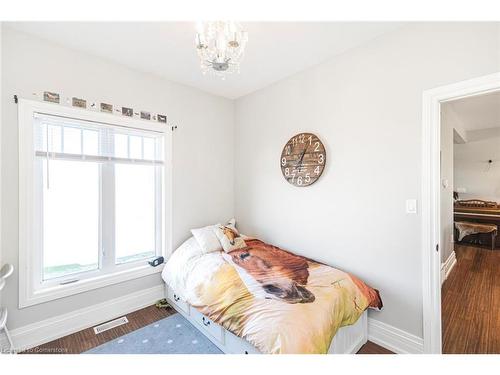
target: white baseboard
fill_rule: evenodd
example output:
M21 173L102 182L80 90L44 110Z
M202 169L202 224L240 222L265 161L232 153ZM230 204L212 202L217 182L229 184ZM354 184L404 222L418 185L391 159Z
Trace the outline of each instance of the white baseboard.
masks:
M419 354L423 353L423 339L414 335L377 320L370 318L368 320L368 340L394 352L400 354Z
M456 259L456 255L454 251L452 251L448 258L447 258L445 262L442 263L441 268L441 285L442 285L449 275L451 271L455 265L457 261Z
M90 327L113 319L119 316L127 314L147 306L151 305L159 299L165 298L165 288L163 284L152 288L136 292L98 304L21 327L10 331L16 351L25 350ZM3 341L3 336L0 340L0 347L2 347Z

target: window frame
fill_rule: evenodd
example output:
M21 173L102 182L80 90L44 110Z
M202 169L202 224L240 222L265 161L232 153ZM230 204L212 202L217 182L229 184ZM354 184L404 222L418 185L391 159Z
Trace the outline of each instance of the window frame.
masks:
M172 133L170 127L165 124L133 118L125 117L55 104L24 99L19 99L18 106L19 140L19 308L22 308L92 290L161 272L164 266L153 267L136 262L117 264L114 272L88 271L87 277L78 277L78 281L67 284L61 285L61 279L56 283L46 283L42 289L38 284L41 270L37 271L37 267L41 265L40 252L36 250L35 241L39 240L40 230L35 224L36 203L35 198L35 160L33 156L34 148L34 127L33 120L36 113L58 116L122 127L160 132L164 138L164 163L161 170L163 189L163 195L161 199L163 206L163 214L161 220L161 228L163 236L160 247L155 254L165 256L171 253L172 245ZM72 274L66 279L74 279L80 274ZM99 262L102 262L102 257L99 253Z

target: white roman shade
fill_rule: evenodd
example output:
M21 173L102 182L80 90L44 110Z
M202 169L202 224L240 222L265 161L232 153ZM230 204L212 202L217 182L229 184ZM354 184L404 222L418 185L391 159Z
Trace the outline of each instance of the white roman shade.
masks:
M164 161L164 135L156 131L132 128L96 122L78 120L73 118L63 117L39 113L34 113L34 144L36 156L49 159L57 159L76 160L100 162L129 163L163 165Z

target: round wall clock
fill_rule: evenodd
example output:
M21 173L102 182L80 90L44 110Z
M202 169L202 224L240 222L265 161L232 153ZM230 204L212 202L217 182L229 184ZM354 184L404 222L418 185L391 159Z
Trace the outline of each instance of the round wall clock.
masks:
M300 133L291 138L285 145L282 152L280 162L281 169L284 177L289 183L295 186L302 187L309 186L318 180L324 169L326 162L326 154L324 146L317 136L311 133Z

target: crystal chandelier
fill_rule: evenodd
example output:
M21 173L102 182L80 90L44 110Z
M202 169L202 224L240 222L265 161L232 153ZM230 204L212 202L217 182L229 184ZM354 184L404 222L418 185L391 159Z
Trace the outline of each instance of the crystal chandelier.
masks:
M203 74L210 72L225 79L226 74L239 73L240 69L240 63L242 59L248 36L247 32L243 30L239 23L228 21L214 21L210 22L204 22L197 25L196 44L198 55L200 59L200 64Z

